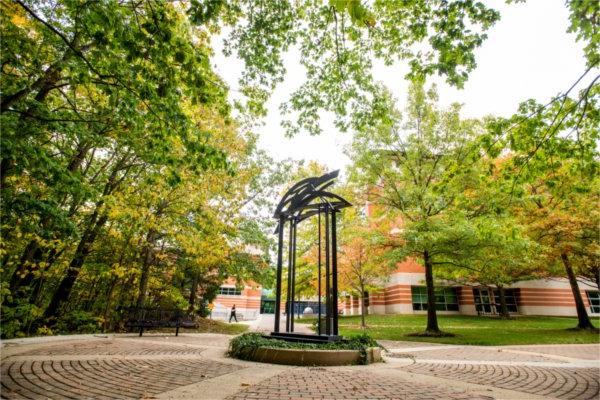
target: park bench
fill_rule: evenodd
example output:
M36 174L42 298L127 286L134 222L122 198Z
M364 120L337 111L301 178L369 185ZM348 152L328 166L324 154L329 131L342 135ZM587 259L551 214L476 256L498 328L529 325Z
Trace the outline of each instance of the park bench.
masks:
M199 324L194 319L193 314L184 312L180 310L174 309L140 308L134 307L123 308L125 318L124 319L126 327L139 329L139 336L142 336L144 329L155 328L175 328L177 337L180 328L198 328Z

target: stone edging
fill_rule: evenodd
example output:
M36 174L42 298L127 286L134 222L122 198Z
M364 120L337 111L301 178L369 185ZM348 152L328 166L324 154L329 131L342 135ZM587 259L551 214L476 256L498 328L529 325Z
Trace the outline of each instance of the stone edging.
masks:
M306 366L333 366L359 364L361 359L361 355L359 350L328 350L306 349L298 349L276 348L260 347L254 353L252 361L276 364ZM383 361L382 360L380 347L371 347L367 349L367 364Z

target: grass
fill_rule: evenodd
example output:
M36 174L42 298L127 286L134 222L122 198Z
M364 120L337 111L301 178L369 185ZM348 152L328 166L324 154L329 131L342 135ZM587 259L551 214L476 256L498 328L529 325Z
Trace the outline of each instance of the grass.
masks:
M596 332L569 330L577 325L577 319L568 317L522 316L507 320L502 320L498 318L457 315L438 315L438 323L441 330L454 334L454 337L445 337L435 338L429 337L407 336L409 334L424 331L426 324L426 315L368 315L366 319L367 328L366 333L375 339L456 344L485 345L555 344L582 343L600 343L600 335ZM366 332L360 328L360 316L345 316L339 318L339 326L341 335L353 335ZM313 318L297 320L303 323L310 323L317 320ZM593 318L594 327L600 327L600 318Z
M199 327L194 329L184 328L180 328L180 333L215 333L233 335L237 335L246 332L248 328L248 325L235 323L230 324L225 322L204 318L199 318ZM147 332L175 333L175 328L161 328L159 329L151 329Z

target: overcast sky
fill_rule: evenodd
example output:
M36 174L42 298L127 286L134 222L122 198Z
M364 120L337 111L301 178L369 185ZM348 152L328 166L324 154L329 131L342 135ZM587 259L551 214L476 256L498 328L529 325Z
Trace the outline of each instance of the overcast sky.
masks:
M585 70L582 43L575 43L575 35L566 33L568 25L568 11L563 0L529 0L525 3L508 5L498 0L485 2L501 11L501 19L488 33L488 38L476 52L477 69L471 73L464 89L460 90L448 86L439 79L432 79L437 83L441 105L448 105L456 101L463 104L463 117L479 117L490 114L508 116L514 113L519 103L531 97L544 104L558 93L569 88ZM284 60L289 73L286 79L276 90L268 104L269 113L260 132L260 147L268 150L275 159L291 158L317 161L333 169L344 170L349 161L344 154L344 146L351 141L351 133L341 133L333 125L327 115L323 116L324 134L315 137L302 133L291 139L286 138L280 125L279 106L300 83L298 77L304 75L296 54L289 53ZM404 79L407 69L406 65L399 63L389 68L376 63L375 72L376 79L383 81L398 100L400 109L404 106L408 84ZM214 60L216 70L233 89L238 87L238 81L243 64L234 57L225 58L220 51L220 40L215 42L216 54Z

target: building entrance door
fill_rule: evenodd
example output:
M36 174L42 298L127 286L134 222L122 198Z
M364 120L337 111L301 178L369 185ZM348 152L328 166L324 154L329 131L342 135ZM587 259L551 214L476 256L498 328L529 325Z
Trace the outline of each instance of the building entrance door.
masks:
M497 313L494 294L493 290L490 288L483 287L479 288L474 288L473 291L476 309L479 315L496 315Z
M274 314L275 308L275 300L273 299L264 299L264 297L261 301L260 313L263 314Z
M473 292L475 305L478 315L498 315L500 308L500 298L498 289L486 287L480 287L476 288L473 288ZM518 313L517 292L518 289L505 289L504 291L507 308L509 313Z

